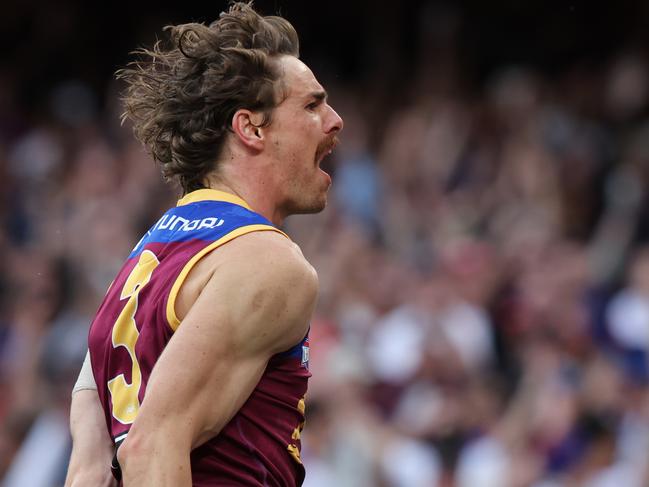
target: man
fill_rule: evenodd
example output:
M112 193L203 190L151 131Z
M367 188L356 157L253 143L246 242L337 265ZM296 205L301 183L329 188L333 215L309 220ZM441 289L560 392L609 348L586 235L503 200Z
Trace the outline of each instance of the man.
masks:
M72 399L71 424L74 446L66 485L113 485L106 473L113 455L113 442L119 446L115 463L126 487L143 486L301 485L305 473L299 456L308 370L308 329L317 294L317 276L298 248L277 228L288 215L322 211L331 179L318 166L334 147L343 121L327 103L326 94L309 69L298 58L298 38L292 26L280 17L260 17L249 4L235 3L211 25L187 24L170 28L173 47L140 52L147 60L134 63L119 74L127 83L125 115L133 122L135 132L161 166L164 177L179 180L185 196L151 228L136 246L110 288L92 324L89 336L89 354L95 386L83 373Z

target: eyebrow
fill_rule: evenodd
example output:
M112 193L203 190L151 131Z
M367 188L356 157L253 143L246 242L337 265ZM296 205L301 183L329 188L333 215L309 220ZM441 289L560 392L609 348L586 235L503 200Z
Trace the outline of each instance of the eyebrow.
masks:
M309 94L309 98L313 98L319 101L327 100L328 96L328 95L326 91L322 90L323 91L316 91L312 92Z

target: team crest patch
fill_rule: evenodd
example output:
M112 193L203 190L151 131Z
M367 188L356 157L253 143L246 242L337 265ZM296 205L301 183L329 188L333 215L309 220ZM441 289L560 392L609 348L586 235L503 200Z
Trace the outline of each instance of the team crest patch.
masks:
M308 336L302 343L302 356L301 365L307 369L309 368L309 341Z

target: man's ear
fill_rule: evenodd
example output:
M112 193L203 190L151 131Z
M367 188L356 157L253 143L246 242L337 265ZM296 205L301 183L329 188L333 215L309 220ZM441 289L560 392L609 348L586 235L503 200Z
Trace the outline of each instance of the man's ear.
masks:
M265 142L265 132L261 126L264 117L259 113L244 109L238 109L235 113L232 119L232 128L234 133L241 142L248 148L259 151L263 150Z

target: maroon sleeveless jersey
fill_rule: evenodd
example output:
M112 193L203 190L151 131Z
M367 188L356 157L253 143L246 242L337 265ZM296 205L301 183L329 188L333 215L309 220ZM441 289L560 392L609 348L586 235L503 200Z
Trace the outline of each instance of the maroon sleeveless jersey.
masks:
M241 199L226 193L206 189L193 192L183 198L152 227L136 246L109 289L90 328L89 343L92 367L108 428L114 441L119 442L125 438L146 394L147 381L158 358L180 323L175 312L175 299L186 276L199 259L212 250L241 235L255 231L280 231L267 220L253 211ZM261 379L246 402L219 434L191 453L192 480L195 487L220 486L286 486L301 485L304 478L304 469L300 460L300 435L304 422L304 399L310 374L308 370L308 336L288 351L271 358ZM214 400L219 401L219 391L214 391ZM192 364L177 364L188 368Z

